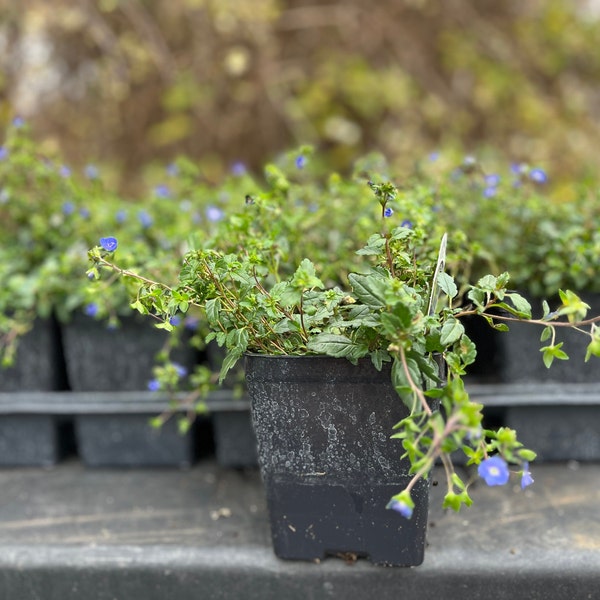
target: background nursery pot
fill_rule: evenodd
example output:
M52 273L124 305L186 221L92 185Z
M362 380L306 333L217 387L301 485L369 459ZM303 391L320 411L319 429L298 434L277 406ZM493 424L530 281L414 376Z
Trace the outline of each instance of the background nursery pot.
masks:
M74 417L76 438L80 456L86 465L95 467L112 466L164 466L187 467L195 461L194 435L192 430L184 434L178 432L175 422L169 422L157 429L150 427L150 419L155 416L154 407L149 405L147 410L143 409L143 400L152 373L157 353L166 347L167 334L153 327L151 323L133 315L122 317L118 328L108 328L105 323L77 313L64 327L65 354L71 389L76 392L98 392L98 398L104 398L107 407L100 412L91 411L85 407ZM188 372L197 359L195 350L184 344L175 355ZM118 401L119 392L140 392L139 402L135 403L135 410L130 404Z
M399 460L403 450L400 440L390 440L393 426L409 413L391 384L389 363L379 373L368 359L361 359L356 366L344 358L313 356L273 356L250 354L246 356L246 378L252 406L252 416L258 443L259 462L266 489L274 551L279 558L313 560L330 555L349 553L369 557L373 563L392 566L415 566L423 562L430 482L421 479L412 494L415 505L412 519L408 520L386 506L392 495L405 488L410 480L408 460Z

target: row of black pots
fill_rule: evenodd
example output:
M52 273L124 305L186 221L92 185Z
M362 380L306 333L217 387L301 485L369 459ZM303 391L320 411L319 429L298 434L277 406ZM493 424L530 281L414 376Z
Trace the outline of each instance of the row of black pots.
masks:
M16 367L0 372L0 394L10 392L0 424L0 464L53 464L62 453L64 430L74 429L79 454L90 465L174 464L184 466L191 463L196 442L178 434L173 420L159 430L150 429L148 420L166 407L158 404L154 414L148 400L144 400L133 415L129 407L114 402L116 392L130 391L141 397L150 397L143 391L151 375L155 355L166 341L166 333L151 327L144 319L124 319L119 329L111 329L82 314L60 330L54 321L41 321L22 341ZM549 371L542 364L537 336L528 325L512 324L510 333L496 333L480 320L469 325L471 336L488 336L480 346L480 360L470 377L471 383L478 384L487 403L500 396L503 404L489 407L490 418L518 429L525 444L536 449L542 459L552 460L566 457L581 460L596 460L600 455L594 382L600 381L600 371L593 360L586 364L580 355L567 362L558 361ZM225 467L251 467L257 465L256 440L250 417L249 402L224 395L211 408L212 437L218 463ZM26 427L46 432L39 446L40 458L36 460L30 435L17 435L25 448L14 442L15 420L22 413L23 391L66 390L76 393L103 392L102 411L94 421L88 407L77 400L71 402L79 414L69 423L55 417L52 408L40 409L38 414L21 415ZM567 331L565 345L572 354L583 354L584 337ZM200 358L189 348L184 348L176 359L189 368ZM516 360L509 361L504 370L494 370L495 375L490 376L490 365L497 364L499 352ZM560 398L544 411L545 419L538 419L541 397ZM512 383L508 385L499 373L514 372ZM184 446L169 460L166 448ZM100 446L101 452L96 458L86 448ZM556 371L561 375L560 387L554 383ZM143 450L132 450L138 442Z
M147 390L157 355L168 341L168 334L151 326L148 320L140 317L122 318L119 327L112 328L81 313L67 323L59 325L54 319L37 320L32 330L21 339L14 366L0 370L0 466L54 465L64 456L74 451L87 466L171 466L186 467L193 463L203 442L198 441L198 423L184 436L178 432L175 417L158 429L150 427L149 420L169 408L168 401L155 398ZM185 344L174 353L173 358L190 371L200 358L192 346Z

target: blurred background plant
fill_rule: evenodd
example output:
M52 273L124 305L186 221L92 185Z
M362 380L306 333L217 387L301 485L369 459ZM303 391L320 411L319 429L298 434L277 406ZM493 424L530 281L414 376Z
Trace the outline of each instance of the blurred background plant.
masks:
M407 164L441 146L464 153L486 147L520 162L542 166L553 174L553 192L572 200L568 179L597 171L598 160L600 55L595 51L599 30L600 5L594 0L479 1L389 0L369 4L356 0L324 3L268 0L114 0L84 1L66 0L15 2L5 1L0 4L0 125L9 123L15 111L34 125L43 150L60 149L68 163L81 170L89 160L102 166L105 178L127 192L143 190L144 175L182 154L197 162L206 179L217 182L231 167L257 170L277 153L306 142L315 145L324 158L322 168L345 169L354 159L376 148L397 164Z

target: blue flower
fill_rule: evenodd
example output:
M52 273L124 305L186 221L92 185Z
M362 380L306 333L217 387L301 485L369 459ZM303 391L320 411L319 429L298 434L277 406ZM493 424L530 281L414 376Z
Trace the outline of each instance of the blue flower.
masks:
M159 381L157 379L153 379L149 381L147 386L149 391L156 392L154 391L159 391L161 386Z
M170 318L169 322L173 327L177 327L181 323L181 319L179 316L175 315Z
M435 151L431 153L430 153L428 157L428 158L430 162L434 162L438 160L439 159L441 155L439 151Z
M127 218L127 211L124 209L119 209L115 215L115 220L116 218L117 223L121 224L125 222Z
M13 119L12 123L13 127L18 128L24 127L25 121L22 117L18 116L17 116Z
M195 331L198 329L199 325L199 319L195 317L189 316L185 318L184 323L184 327L190 331Z
M9 152L8 151L4 146L0 146L0 161L5 160L8 156Z
M173 362L172 365L175 369L179 377L185 377L187 374L187 370L185 367L178 363Z
M153 219L149 213L148 213L144 210L139 210L137 214L138 219L141 225L145 228L146 228L150 227L153 223Z
M84 169L84 173L87 178L91 180L95 180L99 177L99 173L98 169L95 165L91 164L88 164Z
M399 513L408 520L412 517L414 507L414 503L407 492L403 491L395 496L391 498L391 499L386 506L387 509L393 510Z
M212 222L218 222L224 218L224 212L219 208L213 205L208 205L205 212L208 220Z
M166 167L166 171L168 175L172 177L176 177L179 173L179 168L177 164L175 163L171 163Z
M494 197L497 193L497 188L493 186L489 186L491 187L486 187L483 192L484 197L489 198L490 198Z
M98 310L98 305L94 303L88 303L84 308L84 312L87 316L94 317L97 315L99 308Z
M304 155L300 155L296 157L295 161L295 165L297 169L302 169L306 166L307 160L305 156Z
M171 196L171 192L168 186L164 184L158 184L154 189L154 193L157 197L162 198L170 198Z
M411 229L413 228L413 224L410 220L406 219L402 221L401 226L406 228Z
M67 216L72 214L75 210L75 206L73 202L71 201L65 201L62 206L62 210L63 214Z
M79 211L80 216L84 219L88 219L90 216L90 210L86 207L81 207Z
M393 209L389 207L388 207L384 209L383 216L387 218L391 217L393 214Z
M523 466L521 481L521 488L524 489L528 486L532 484L534 480L529 469L529 463L524 461Z
M240 177L246 174L246 166L240 161L236 161L232 166L231 168L231 172L234 176L239 177Z
M108 252L112 252L116 250L118 245L118 240L114 237L104 237L100 239L100 245L104 250Z
M496 174L485 175L485 180L486 186L491 187L496 187L500 182L500 176Z
M71 174L71 169L65 165L62 165L59 169L59 173L61 177L65 178L69 178Z
M506 462L500 456L496 455L481 462L478 467L478 475L483 478L488 486L495 486L507 484L509 477L509 471Z
M539 168L534 168L529 171L529 176L532 181L539 184L545 184L548 180L547 175L543 169Z

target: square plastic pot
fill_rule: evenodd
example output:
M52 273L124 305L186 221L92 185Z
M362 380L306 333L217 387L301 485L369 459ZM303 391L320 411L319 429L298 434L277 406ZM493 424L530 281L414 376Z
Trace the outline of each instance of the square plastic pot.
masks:
M315 560L330 555L352 555L368 557L373 563L390 566L414 566L423 562L429 497L429 481L420 480L411 493L416 506L410 521L385 507L392 496L405 488L411 478L408 460L399 460L403 451L400 441L390 439L393 425L407 415L407 410L391 385L389 366L378 372L369 360L361 360L356 366L344 359L304 356L297 357L248 355L246 359L246 377L258 447L259 464L266 491L273 546L276 555L284 559Z
M79 456L85 465L91 467L171 467L186 468L192 465L196 459L195 428L183 435L178 432L176 421L172 419L157 429L150 426L149 421L153 414L80 414L75 416L75 434Z
M146 390L148 383L152 378L157 354L165 347L169 334L163 330L156 329L150 320L137 315L132 315L121 318L119 327L109 328L105 323L82 314L76 314L69 323L63 325L63 340L69 384L72 391L137 391ZM178 361L189 370L197 363L198 355L196 350L184 344L173 353L173 360Z
M497 336L500 347L500 380L507 383L534 382L581 383L600 382L600 369L598 359L593 356L586 364L585 359L586 349L590 338L580 332L557 326L556 343L563 342L563 349L570 357L569 361L555 360L549 369L544 365L540 348L550 342L539 342L542 331L540 326L516 322L508 324L510 330ZM600 294L580 294L581 298L590 305L589 315L600 315ZM534 317L542 314L541 300L529 298L533 311ZM560 301L551 302L551 308L556 305Z

